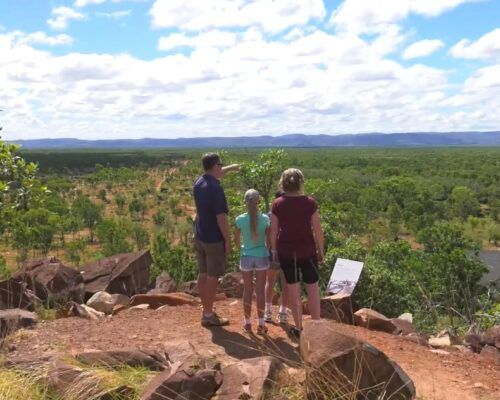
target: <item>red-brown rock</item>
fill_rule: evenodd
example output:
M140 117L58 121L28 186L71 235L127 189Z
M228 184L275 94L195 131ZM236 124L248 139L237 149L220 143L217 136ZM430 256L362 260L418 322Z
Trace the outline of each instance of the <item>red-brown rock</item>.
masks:
M140 294L136 295L131 298L129 304L129 308L141 304L148 304L150 309L158 309L158 308L166 305L170 306L189 305L197 305L200 303L193 297L188 294L184 293L170 293L166 294Z
M148 294L155 294L170 293L177 292L177 284L173 278L167 273L169 272L164 271L157 277L155 283L155 287L148 292Z
M199 292L197 286L197 281L188 281L178 285L178 289L180 292L184 292L193 296L198 297L199 297Z
M356 325L372 330L381 331L389 333L393 333L397 329L395 324L388 318L381 314L371 309L363 308L354 313L354 321Z
M300 349L302 357L307 366L307 371L306 383L309 394L312 398L324 400L343 397L362 400L377 400L383 398L406 399L414 399L416 394L413 382L399 366L382 352L368 343L360 341L353 337L339 333L334 323L324 320L306 320L300 339Z
M24 282L20 282L12 278L7 280L0 282L0 309L9 309L18 308L22 309L33 310L36 303L40 301L32 292L27 289L27 284Z
M83 279L79 271L66 265L61 261L54 257L49 258L28 260L21 264L20 271L12 276L19 282L25 282L28 289L32 291L38 298L45 302L50 302L65 303L69 301L74 301L79 303L83 302L84 296L84 290Z
M413 325L410 321L404 319L396 318L392 318L390 321L396 326L396 330L391 333L398 335L408 335L416 332L416 331Z
M348 324L353 324L353 311L351 297L349 294L341 293L322 298L320 302L320 314L321 318L329 319ZM303 300L303 314L310 314L308 300Z
M228 298L243 298L243 276L241 272L231 272L226 274L221 278L219 288Z
M146 387L139 400L172 400L188 398L203 400L210 400L222 382L222 375L220 371L212 369L198 369L184 363L175 363L172 367L156 376Z
M274 357L267 356L245 359L222 369L223 381L222 385L218 390L214 400L222 400L245 399L260 400L264 399L267 391L273 387L276 382L277 375L282 366L281 362Z
M500 352L496 347L488 345L485 345L483 349L481 351L480 356L481 358L497 365L500 365Z
M9 309L5 310L0 310L0 339L10 334L19 329L24 328L31 328L35 326L37 321L36 314L25 310L17 309Z
M85 286L85 299L87 300L94 294L99 291L105 291L111 294L117 293L126 295L130 297L136 294L147 292L149 287L149 279L150 267L152 263L152 258L149 250L138 252L120 254L90 263L86 265L82 268L82 274Z

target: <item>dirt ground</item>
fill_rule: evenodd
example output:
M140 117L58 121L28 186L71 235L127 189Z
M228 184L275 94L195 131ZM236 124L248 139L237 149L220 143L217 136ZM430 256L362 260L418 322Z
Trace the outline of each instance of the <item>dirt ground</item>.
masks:
M202 355L216 355L224 365L235 360L267 354L274 354L292 363L299 360L298 343L288 337L284 328L277 324L269 325L269 338L246 335L242 331L242 306L240 300L227 299L216 303L217 312L230 319L231 324L227 327L207 329L200 326L201 309L197 306L178 306L159 311L149 310L126 310L115 316L96 321L90 321L74 317L39 323L36 329L19 331L10 339L11 349L10 357L36 357L60 352L74 354L81 351L117 349L126 347L159 348L166 342L183 339L189 340ZM500 399L500 368L476 355L457 352L441 355L433 353L427 348L395 336L348 325L334 324L340 332L350 334L369 342L383 351L400 365L414 381L419 399L448 400L465 400L474 399L489 400Z

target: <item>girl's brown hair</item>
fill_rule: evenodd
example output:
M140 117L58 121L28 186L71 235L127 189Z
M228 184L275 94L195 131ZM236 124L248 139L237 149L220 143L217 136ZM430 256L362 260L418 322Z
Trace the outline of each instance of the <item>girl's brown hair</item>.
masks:
M303 187L304 181L304 176L302 172L298 169L295 168L291 168L284 171L281 177L279 184L280 188L285 192L301 192Z

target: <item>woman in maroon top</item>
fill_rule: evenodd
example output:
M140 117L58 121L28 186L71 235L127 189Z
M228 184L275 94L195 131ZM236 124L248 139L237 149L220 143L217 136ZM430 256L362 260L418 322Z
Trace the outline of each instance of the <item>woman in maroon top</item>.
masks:
M323 262L324 254L323 236L317 204L313 198L303 194L304 177L300 170L292 168L283 172L280 182L281 188L285 194L274 201L272 208L271 237L271 244L273 259L279 262L288 285L288 300L296 326L290 330L291 334L298 337L302 328L302 305L300 293L300 284L301 280L305 283L310 311L312 319L320 319L319 273L318 269L319 263Z

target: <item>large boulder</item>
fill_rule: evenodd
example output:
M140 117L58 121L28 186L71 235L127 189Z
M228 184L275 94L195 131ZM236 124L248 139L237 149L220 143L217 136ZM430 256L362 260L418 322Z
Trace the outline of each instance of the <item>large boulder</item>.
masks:
M19 329L24 328L31 328L35 326L37 319L36 314L25 310L19 309L8 309L6 310L0 310L0 338L6 337L8 335Z
M27 287L27 283L11 278L0 282L0 309L8 309L17 308L30 310L34 310L34 306L40 301Z
M123 349L104 351L98 351L84 352L76 355L75 358L79 361L84 364L109 368L120 368L126 365L133 367L144 367L156 371L161 371L165 369L168 363L166 357L158 352L154 351L148 351L135 348Z
M109 388L103 378L98 375L87 370L82 369L59 360L55 360L50 363L47 373L48 385L58 396L57 398L63 400L105 400L120 399L125 400L134 398L134 390L126 386L122 386Z
M320 314L321 318L331 319L338 322L349 324L353 324L353 310L350 294L340 293L338 294L332 295L325 297L320 300ZM303 300L303 314L310 314L308 300Z
M220 291L224 293L228 298L243 298L243 276L241 272L231 272L226 274L220 279L220 283L219 287Z
M500 365L500 350L493 346L487 345L486 344L482 350L481 349L480 355L482 359L487 360L494 364L499 365Z
M157 375L146 387L141 395L140 400L171 400L190 399L207 400L211 399L216 391L222 383L222 375L219 370L208 368L203 363L195 365L187 362L176 362L168 369Z
M31 290L38 298L45 302L51 302L64 303L71 301L82 302L84 297L84 292L83 279L80 273L74 268L67 266L61 261L54 257L29 260L22 263L20 267L20 271L13 275L13 279L26 283L27 289Z
M124 253L93 262L82 267L82 274L85 286L85 299L88 300L91 296L100 291L105 291L111 294L122 294L130 297L136 294L148 292L150 267L152 263L152 258L148 249L140 252L130 253Z
M481 336L477 334L470 334L464 335L463 342L465 345L470 347L474 352L479 353L483 347L482 340Z
M199 292L197 286L197 281L195 280L193 281L189 281L182 283L178 285L178 291L186 293L196 297L199 297Z
M142 304L148 304L150 309L157 309L163 306L196 305L200 304L194 297L188 294L184 293L168 293L166 294L139 294L134 296L130 299L129 306L130 307L136 306Z
M388 318L381 314L371 309L367 308L363 308L354 313L354 321L356 325L372 330L383 331L383 332L392 333L396 331L397 329L396 325Z
M265 356L241 360L234 364L228 366L222 369L223 381L222 385L218 390L214 400L222 400L245 399L260 400L264 399L267 391L271 389L276 382L277 375L283 364L277 358L269 356Z
M500 325L495 325L487 330L481 337L481 341L483 345L495 346L500 349Z
M148 292L148 294L155 294L170 293L177 292L177 284L173 278L167 273L169 272L164 271L157 277L155 283L155 287Z
M407 335L411 334L416 333L416 331L413 325L410 321L406 319L396 318L392 318L390 321L396 326L396 330L392 332L393 334L400 335Z
M84 304L79 304L75 302L70 302L69 307L67 315L68 317L73 316L93 320L97 320L105 317L105 313L95 310L95 309Z
M461 345L462 341L459 337L452 333L447 330L443 330L435 336L429 339L429 346L436 348L442 348L449 347L455 345Z
M101 291L96 293L87 301L86 305L106 314L112 314L115 306L120 305L128 305L129 301L130 301L129 297L121 294L111 294Z
M382 352L373 346L356 338L339 333L334 323L324 320L310 320L305 322L300 341L300 349L302 357L307 367L306 386L312 398L319 399L346 398L368 400L385 398L398 399L415 399L415 387L408 375L393 361Z

